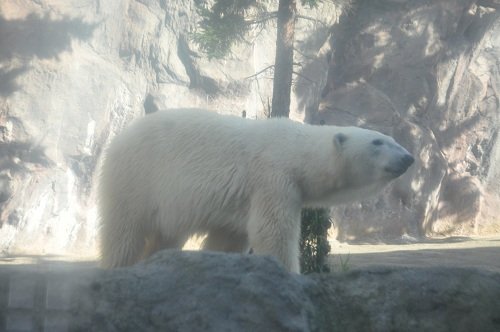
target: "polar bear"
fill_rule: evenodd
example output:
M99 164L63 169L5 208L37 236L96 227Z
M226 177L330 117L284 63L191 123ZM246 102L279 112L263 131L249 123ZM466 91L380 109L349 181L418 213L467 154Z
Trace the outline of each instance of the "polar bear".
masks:
M282 262L290 272L300 273L299 260L300 217L302 207L325 207L362 199L378 192L392 180L403 174L414 161L410 153L389 137L375 131L353 127L317 126L298 123L283 118L277 119L249 120L192 108L157 112L139 119L113 139L107 150L101 171L98 204L101 221L101 240L102 266L109 268L130 265L158 250L166 248L181 248L191 235L207 234L202 249L231 252L244 252L251 248L255 254L272 255Z

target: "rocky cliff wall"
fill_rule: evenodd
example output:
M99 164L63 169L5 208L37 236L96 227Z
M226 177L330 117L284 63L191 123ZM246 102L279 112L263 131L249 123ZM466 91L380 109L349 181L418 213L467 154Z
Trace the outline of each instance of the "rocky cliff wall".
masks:
M0 3L0 246L3 252L57 253L93 253L96 247L95 179L103 146L132 119L164 107L197 106L238 114L245 110L249 118L266 116L271 95L271 73L268 69L257 76L251 76L271 65L274 58L273 25L255 31L251 38L254 44L242 44L224 61L210 61L199 54L189 38L197 22L194 1L139 0L105 1L41 0L7 0ZM326 3L307 14L318 20L300 20L298 27L296 61L301 63L295 80L292 117L299 120L368 126L390 133L420 158L418 164L383 196L373 200L334 210L337 235L340 240L383 240L399 238L406 234L414 237L456 234L468 235L498 232L498 145L499 37L498 7L486 1L381 1L363 1L346 13Z
M500 94L500 34L499 3L494 1L358 1L356 9L334 28L333 47L329 76L318 113L313 115L314 120L341 125L360 125L379 130L393 136L417 157L417 163L383 195L373 200L333 210L340 240L372 241L433 236L497 234L500 230L498 173L500 169L498 158L500 147L498 140Z

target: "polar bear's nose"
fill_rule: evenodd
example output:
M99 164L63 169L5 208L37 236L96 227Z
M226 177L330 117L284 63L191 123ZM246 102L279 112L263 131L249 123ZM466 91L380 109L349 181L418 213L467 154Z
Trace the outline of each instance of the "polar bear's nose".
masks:
M399 176L406 172L406 171L414 162L414 158L412 155L408 154L404 154L401 158L399 162L394 169L393 172L396 176Z
M385 171L391 174L391 176L395 178L400 176L401 175L406 172L406 171L414 162L414 158L411 154L405 153L404 155L397 160L392 162L386 168L385 166Z
M407 155L404 155L401 162L403 167L404 167L405 171L411 166L414 162L415 161L413 156L409 154L405 154Z

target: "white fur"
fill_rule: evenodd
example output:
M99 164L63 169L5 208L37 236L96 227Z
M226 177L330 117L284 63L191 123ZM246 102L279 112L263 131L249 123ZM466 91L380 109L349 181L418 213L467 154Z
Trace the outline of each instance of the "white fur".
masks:
M137 120L113 140L107 151L101 174L99 194L99 206L101 218L102 265L108 267L130 265L152 252L165 248L181 248L190 235L208 233L203 249L242 252L251 247L256 254L268 254L277 257L290 271L299 272L300 209L304 206L327 206L359 199L377 192L393 178L382 172L385 166L406 151L391 138L374 131L351 127L313 126L296 123L287 119L249 120L231 116L223 116L203 110L182 109L155 113ZM382 139L386 144L378 150L371 143L373 139ZM346 141L341 142L335 137L339 133L345 134Z

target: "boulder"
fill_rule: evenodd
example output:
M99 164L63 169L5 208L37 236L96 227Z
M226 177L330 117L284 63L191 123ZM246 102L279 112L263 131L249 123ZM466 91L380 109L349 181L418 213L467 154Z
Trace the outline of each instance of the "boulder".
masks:
M498 331L500 327L500 275L472 269L414 268L395 268L373 267L350 271L316 275L290 275L276 260L264 256L201 252L161 251L145 261L131 267L107 270L80 264L25 266L4 266L0 269L1 293L0 330L33 330L37 328L53 331L303 331L472 331Z

